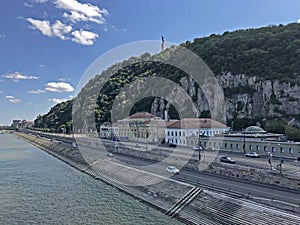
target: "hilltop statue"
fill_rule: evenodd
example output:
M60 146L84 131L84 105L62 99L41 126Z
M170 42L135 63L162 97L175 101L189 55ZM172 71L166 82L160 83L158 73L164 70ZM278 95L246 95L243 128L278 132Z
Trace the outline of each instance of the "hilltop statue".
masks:
M165 49L165 41L163 36L161 36L162 43L161 46L161 50L164 51Z

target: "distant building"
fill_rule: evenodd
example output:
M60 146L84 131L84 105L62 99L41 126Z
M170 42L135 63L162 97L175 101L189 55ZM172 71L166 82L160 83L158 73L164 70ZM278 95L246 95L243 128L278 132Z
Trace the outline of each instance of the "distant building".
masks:
M21 127L24 128L29 129L27 128L32 128L34 124L34 122L32 121L22 120L21 123Z
M247 138L257 138L261 140L273 140L280 141L285 140L285 138L283 134L279 134L269 133L261 128L262 127L254 126L250 126L245 129L246 130L235 132L230 132L225 135L227 137L243 137L245 136Z
M21 123L21 120L13 120L12 127L17 128L19 128Z
M12 127L15 128L27 128L25 129L32 128L34 124L34 122L33 121L29 121L22 119L24 120L13 120Z

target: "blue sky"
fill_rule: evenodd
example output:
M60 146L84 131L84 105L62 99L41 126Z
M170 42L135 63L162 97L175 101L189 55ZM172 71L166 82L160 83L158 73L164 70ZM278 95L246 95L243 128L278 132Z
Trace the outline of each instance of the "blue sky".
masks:
M0 0L0 47L1 51L0 76L0 124L11 124L13 119L21 119L34 120L38 114L47 113L57 102L71 98L82 75L93 61L106 52L120 45L132 42L146 40L159 40L163 34L166 41L179 44L185 41L215 33L220 34L228 30L232 30L297 22L300 17L300 0L253 0L249 1L235 0L142 0L21 0Z

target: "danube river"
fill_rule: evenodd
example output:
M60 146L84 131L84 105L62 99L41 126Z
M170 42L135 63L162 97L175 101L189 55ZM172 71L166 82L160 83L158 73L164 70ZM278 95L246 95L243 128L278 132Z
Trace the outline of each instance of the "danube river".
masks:
M53 157L11 134L0 134L0 224L69 224L111 224L115 225L122 224L131 225L136 224L140 225L177 224L181 223L168 217L160 212L106 184L95 180L87 175L67 165Z

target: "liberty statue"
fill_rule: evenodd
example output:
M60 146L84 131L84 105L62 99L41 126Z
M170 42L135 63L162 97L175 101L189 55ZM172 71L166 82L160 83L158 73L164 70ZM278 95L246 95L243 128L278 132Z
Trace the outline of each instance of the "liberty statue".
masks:
M162 43L161 46L161 50L164 51L165 49L165 41L163 36L161 36Z

